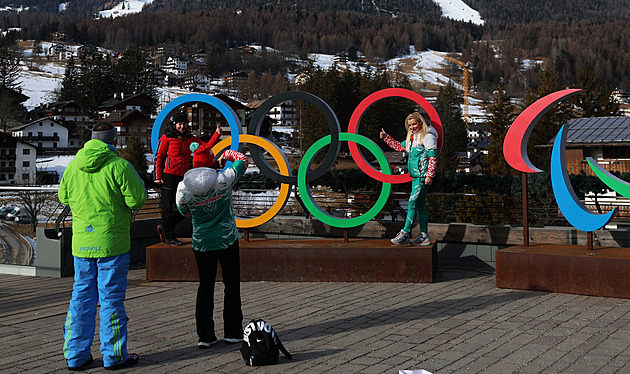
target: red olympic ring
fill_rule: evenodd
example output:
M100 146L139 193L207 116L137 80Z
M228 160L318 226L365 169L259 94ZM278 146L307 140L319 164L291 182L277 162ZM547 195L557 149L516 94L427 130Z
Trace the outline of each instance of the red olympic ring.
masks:
M433 127L437 130L438 136L438 154L442 148L443 132L442 123L434 107L422 96L410 90L399 88L390 88L378 91L368 96L356 107L351 117L348 128L348 133L358 134L358 129L360 121L362 117L369 107L377 101L389 97L401 97L409 99L415 102L423 108L429 116L432 122ZM374 179L384 183L390 183L395 184L408 182L412 180L408 173L400 175L386 175L376 169L367 162L355 142L349 142L348 145L353 159L362 171Z

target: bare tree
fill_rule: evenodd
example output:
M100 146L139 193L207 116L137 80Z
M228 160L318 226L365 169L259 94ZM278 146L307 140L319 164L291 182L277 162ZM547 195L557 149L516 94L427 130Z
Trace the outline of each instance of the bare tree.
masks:
M22 178L23 175L28 174L25 169L20 168L16 168L15 177L16 185L24 186L23 190L18 191L17 197L27 215L30 219L31 230L35 233L38 222L37 218L44 207L56 197L56 192L32 185L35 181L30 178Z
M56 195L56 192L36 190L27 190L23 191L19 191L17 195L30 219L30 225L32 232L35 232L38 222L37 217L47 203L53 199Z

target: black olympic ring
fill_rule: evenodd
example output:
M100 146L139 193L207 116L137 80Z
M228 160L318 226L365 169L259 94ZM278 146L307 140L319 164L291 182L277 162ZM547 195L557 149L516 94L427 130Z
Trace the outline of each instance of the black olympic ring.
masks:
M314 95L306 92L298 91L288 91L277 94L266 100L255 112L249 124L247 132L256 136L260 136L260 128L264 120L265 115L276 105L285 101L297 99L306 101L312 104L320 110L324 114L329 126L331 134L331 140L329 149L323 162L309 174L307 172L307 180L312 181L320 177L328 171L334 164L340 151L341 145L339 139L339 135L341 131L340 125L335 113L325 101ZM282 175L271 167L271 166L265 159L262 152L262 148L257 145L249 144L250 154L259 168L261 172L277 182L286 184L297 185L297 176L292 175L286 176Z

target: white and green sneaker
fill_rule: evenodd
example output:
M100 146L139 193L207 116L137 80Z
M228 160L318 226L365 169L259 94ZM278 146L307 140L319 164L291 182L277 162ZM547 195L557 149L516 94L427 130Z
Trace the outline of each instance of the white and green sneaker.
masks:
M396 236L395 238L391 239L391 242L396 245L400 245L408 243L410 237L409 233L403 230L401 230Z

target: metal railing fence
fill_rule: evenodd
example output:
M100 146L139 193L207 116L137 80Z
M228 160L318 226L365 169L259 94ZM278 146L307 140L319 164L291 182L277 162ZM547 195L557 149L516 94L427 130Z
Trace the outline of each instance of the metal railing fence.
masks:
M495 225L522 225L522 202L520 196L489 194L455 193L429 193L427 197L427 208L430 222L441 223L465 223ZM26 197L31 194L31 200L43 198L37 211L38 222L50 227L62 228L68 226L71 219L71 212L57 200L57 187L0 186L0 206L24 206ZM331 215L348 218L355 217L368 211L378 198L378 192L365 192L337 193L325 188L312 189L313 201ZM249 189L234 190L234 211L237 216L245 218L258 216L266 211L276 202L279 190ZM555 201L538 201L529 199L529 224L539 226L570 226L559 210ZM630 200L618 198L616 199L600 199L597 204L590 200L585 201L585 205L594 211L605 212L617 207L618 212L613 221L630 223ZM375 218L379 220L403 220L406 214L408 194L396 192L391 194L387 204ZM159 218L161 210L160 191L149 190L149 197L146 204L139 210L134 212L134 219ZM296 188L293 188L285 205L279 214L293 216L311 216L304 206Z

